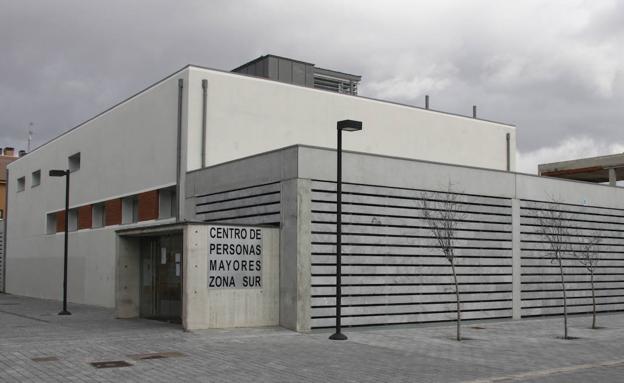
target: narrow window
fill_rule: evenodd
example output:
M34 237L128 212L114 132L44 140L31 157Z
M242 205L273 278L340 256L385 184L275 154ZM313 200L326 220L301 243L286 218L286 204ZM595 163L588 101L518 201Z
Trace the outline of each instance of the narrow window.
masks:
M49 234L55 234L57 230L57 214L56 212L54 213L48 213L46 217L46 233Z
M135 196L126 197L122 199L122 223L125 224L138 222L138 196L134 195Z
M32 188L39 186L41 182L41 170L36 170L38 171L32 172L31 187Z
M78 228L78 209L70 209L69 211L68 224L68 230L71 231L76 231Z
M21 177L17 179L17 192L20 192L25 190L25 177Z
M173 187L165 188L159 190L159 219L163 219L172 217L176 216L177 207L176 194L176 190L175 186Z
M71 173L79 170L80 169L81 161L81 156L80 152L78 152L68 157L68 167Z
M105 209L105 205L104 203L100 203L98 204L94 204L92 207L92 226L93 228L97 228L105 226L105 215L106 217Z

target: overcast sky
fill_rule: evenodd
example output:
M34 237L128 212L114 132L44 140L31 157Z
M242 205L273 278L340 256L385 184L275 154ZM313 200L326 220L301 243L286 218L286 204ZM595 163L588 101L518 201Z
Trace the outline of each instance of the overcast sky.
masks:
M311 62L319 66L362 75L361 95L423 106L425 93L431 95L431 108L469 115L473 104L478 104L479 117L516 124L517 128L520 171L535 172L536 163L624 151L624 1L595 0L491 1L319 1L169 1L0 0L0 145L25 148L29 122L33 123L35 147L189 63L228 70L261 55L271 53Z

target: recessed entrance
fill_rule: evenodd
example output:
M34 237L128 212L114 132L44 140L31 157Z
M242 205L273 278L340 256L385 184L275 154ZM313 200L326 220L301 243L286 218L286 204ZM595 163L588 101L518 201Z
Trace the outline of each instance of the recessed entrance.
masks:
M177 323L181 323L182 309L182 264L183 260L182 253L182 234L172 234L149 237L141 237L140 242L140 317Z

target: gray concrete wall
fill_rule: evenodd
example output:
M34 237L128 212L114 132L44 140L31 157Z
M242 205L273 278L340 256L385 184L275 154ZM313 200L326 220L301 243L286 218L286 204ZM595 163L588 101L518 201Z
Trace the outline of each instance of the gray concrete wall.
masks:
M441 194L425 194L420 190L373 185L345 184L343 188L342 245L343 325L348 326L432 322L452 320L456 317L453 278L450 265L423 217L420 200L425 196L433 200L446 197ZM511 199L462 194L458 198L461 215L455 242L455 261L463 302L464 319L508 318L512 316L512 260ZM333 327L335 320L335 299L336 187L334 182L313 181L312 185L311 286L312 328Z
M463 224L467 238L456 243L463 258L458 258L462 298L471 302L463 304L464 318L512 317L562 314L561 287L557 270L548 258L546 242L537 234L536 211L547 207L545 203L556 198L569 212L568 224L585 236L599 229L604 240L599 250L600 265L596 273L598 311L618 311L624 309L624 236L619 226L624 220L624 190L620 188L550 178L386 157L347 153L344 157L344 179L346 204L343 230L351 229L350 224L357 224L357 236L344 236L346 257L359 266L344 266L346 294L353 295L345 299L345 323L353 325L417 322L453 319L454 304L442 298L448 291L443 262L436 268L431 257L442 254L434 248L422 251L433 242L430 233L416 229L423 226L418 209L408 205L423 191L444 191L450 180L456 190L464 193L466 201L477 203L471 207L465 206L469 221ZM334 196L324 195L319 191L313 198L313 220L327 223L313 225L312 276L313 327L331 326L333 322L332 232L335 219ZM589 274L570 252L564 260L570 312L582 313L591 312ZM312 186L331 193L335 176L335 155L333 151L305 147L300 150L299 177L329 181L324 188ZM576 245L579 241L570 236L568 244ZM406 262L405 256L411 253L419 254ZM371 220L376 220L380 227L373 230ZM509 206L505 208L494 208L493 204ZM499 202L486 202L494 196ZM418 285L409 296L411 285ZM315 262L330 265L315 267Z
M600 285L599 311L624 310L624 255L624 237L620 241L619 222L624 219L624 190L613 187L492 170L348 152L343 161L344 195L344 280L345 325L360 325L453 320L454 308L449 267L423 221L417 202L422 192L445 191L450 181L455 191L461 192L466 217L458 244L458 267L465 318L477 319L498 317L511 318L534 315L556 315L561 312L560 289L553 283L552 266L543 253L543 242L535 238L535 226L530 217L530 205L555 198L563 202L575 214L584 213L585 219L574 219L585 232L596 227L613 235L606 235L601 274L597 276ZM335 242L335 151L299 145L191 173L194 193L209 192L221 203L245 188L251 190L262 182L280 185L279 221L281 226L281 290L280 325L300 331L332 325L334 320ZM570 277L572 312L588 312L588 278L570 256L566 270ZM246 200L249 206L262 201L257 193ZM187 193L189 203L197 204L199 197Z
M280 302L279 323L284 327L300 331L310 330L310 266L309 255L310 239L309 228L310 200L309 181L304 183L296 178L298 147L291 147L286 149L262 154L188 173L187 178L187 205L188 219L213 223L264 225L280 225Z
M592 311L592 297L590 277L585 266L578 262L578 257L582 255L584 241L598 235L602 240L596 247L595 255L598 261L595 267L594 276L596 300L596 310L600 312L619 311L624 310L624 213L621 209L599 208L584 205L558 204L521 200L519 223L521 227L520 250L522 256L521 275L521 313L523 317L563 314L560 272L558 265L552 262L548 243L540 232L542 225L549 222L540 221L539 216L549 210L563 211L562 220L564 225L569 228L570 233L562 238L563 248L567 250L563 255L563 263L567 293L568 313L587 313Z
M183 293L183 306L182 317L183 327L187 330L214 328L269 326L279 325L279 287L280 283L279 260L279 229L262 228L262 246L263 250L262 267L262 288L235 289L227 288L208 288L208 235L209 225L189 225L184 228Z

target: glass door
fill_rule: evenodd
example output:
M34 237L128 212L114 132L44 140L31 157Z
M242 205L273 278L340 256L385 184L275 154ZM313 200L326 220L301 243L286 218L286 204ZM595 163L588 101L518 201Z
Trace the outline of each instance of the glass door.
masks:
M182 236L178 234L155 237L146 237L141 240L141 305L140 309L141 317L180 323L182 306Z

